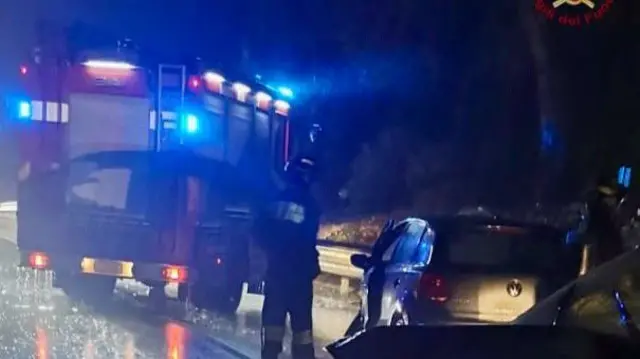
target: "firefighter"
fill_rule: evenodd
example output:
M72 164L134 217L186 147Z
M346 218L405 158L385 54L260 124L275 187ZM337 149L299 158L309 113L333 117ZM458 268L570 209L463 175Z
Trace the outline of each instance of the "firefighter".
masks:
M315 163L311 158L301 157L288 162L285 169L286 188L273 200L269 201L262 214L258 216L258 238L267 258L267 269L265 281L265 296L262 314L262 359L275 359L281 353L285 331L286 316L289 314L292 332L292 355L294 359L314 358L314 351L312 331L312 315L313 281L320 273L318 254L316 247L320 213L319 207L310 192L310 183Z
M587 202L588 212L588 221L586 230L586 234L593 248L590 257L590 268L608 261L623 253L624 249L623 239L621 233L621 229L617 222L617 217L618 207L623 198L623 194L620 188L613 181L603 180L598 181L596 189Z

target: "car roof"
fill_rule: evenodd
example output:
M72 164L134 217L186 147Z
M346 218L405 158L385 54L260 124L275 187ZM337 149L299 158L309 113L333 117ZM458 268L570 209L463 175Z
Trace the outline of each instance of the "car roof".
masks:
M514 227L524 229L529 232L540 233L545 233L555 235L563 235L564 231L557 227L549 225L508 219L497 217L476 216L462 215L441 215L437 216L429 216L417 217L428 222L429 224L436 232L462 228L470 228L498 226L507 227Z

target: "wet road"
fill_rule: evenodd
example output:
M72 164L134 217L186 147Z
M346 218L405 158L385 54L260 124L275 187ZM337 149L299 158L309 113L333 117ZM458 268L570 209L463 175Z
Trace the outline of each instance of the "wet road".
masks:
M263 298L255 295L245 295L238 314L233 317L227 317L208 312L185 312L184 308L176 302L169 301L166 308L155 310L148 304L144 287L130 282L120 283L115 295L98 306L80 305L71 301L60 291L55 289L46 293L44 297L38 297L33 293L34 278L24 273L18 273L15 268L16 252L12 243L0 240L0 358L13 359L32 358L43 359L66 358L169 358L173 359L194 358L257 358L259 351L259 313ZM334 300L319 297L314 309L316 321L314 330L319 349L317 355L320 359L329 357L319 347L342 334L353 314L353 308L338 308ZM172 295L172 290L168 287L167 294Z
M187 327L180 323L168 321L155 326L133 320L126 320L122 318L108 318L89 312L65 313L61 311L49 313L21 313L3 308L0 343L0 358L35 358L39 359L62 358L167 358L175 359L186 358L239 358L206 337L196 335Z
M33 290L36 278L27 273L15 269L6 248L2 247L2 260L0 267L0 358L15 359L29 358L44 359L67 358L150 358L184 359L189 358L243 358L254 357L257 353L249 346L243 348L244 354L237 353L188 322L181 321L180 317L170 318L168 314L154 312L130 294L119 293L101 302L99 307L74 303L61 292L55 289L43 292ZM37 279L41 282L49 280L43 276Z

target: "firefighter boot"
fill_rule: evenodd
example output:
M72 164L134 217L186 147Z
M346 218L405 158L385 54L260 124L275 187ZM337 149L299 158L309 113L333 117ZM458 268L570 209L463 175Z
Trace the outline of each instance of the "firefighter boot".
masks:
M262 347L261 354L261 359L278 359L279 355L282 351L282 343L280 342L272 342L266 341L268 342L264 342Z
M301 331L294 331L292 334L292 359L314 359L315 357L313 341L313 338L311 330L305 330Z
M295 359L315 359L315 355L314 348L313 344L293 344L292 347L292 358Z
M274 326L267 326L262 328L261 355L261 359L278 359L279 354L282 352L283 347L284 331L284 327Z

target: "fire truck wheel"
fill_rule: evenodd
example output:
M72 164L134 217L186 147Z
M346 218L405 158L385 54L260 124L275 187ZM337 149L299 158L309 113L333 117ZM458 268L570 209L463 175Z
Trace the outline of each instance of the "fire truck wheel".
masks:
M178 291L177 296L179 301L183 303L186 302L187 298L188 288L188 284L179 284L178 287Z
M115 287L116 279L111 277L72 274L70 275L62 275L59 280L59 286L72 300L83 301L88 303L98 303L106 299L110 299Z
M150 288L149 295L149 300L152 307L157 310L163 310L166 306L166 296L164 290L164 286L155 286Z
M233 315L236 311L240 303L243 292L243 281L237 281L224 287L218 286L212 286L202 282L194 284L191 288L191 302L198 308L202 309L213 310L225 315ZM186 285L178 287L178 296L179 300L184 302L186 299Z
M239 306L243 293L243 281L236 281L232 283L228 283L225 287L219 288L214 288L211 294L211 298L213 302L214 309L224 314L231 315L235 314Z

